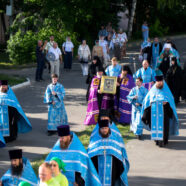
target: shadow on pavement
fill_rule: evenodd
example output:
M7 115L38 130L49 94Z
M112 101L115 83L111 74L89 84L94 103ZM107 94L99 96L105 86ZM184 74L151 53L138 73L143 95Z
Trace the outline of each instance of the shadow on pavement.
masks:
M129 183L129 185L132 186L185 186L186 184L186 180L184 179L172 179L153 177L136 176L130 176L128 177Z

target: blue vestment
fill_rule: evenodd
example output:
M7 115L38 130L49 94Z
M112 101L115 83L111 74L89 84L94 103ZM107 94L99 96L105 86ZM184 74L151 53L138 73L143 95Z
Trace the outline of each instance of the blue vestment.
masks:
M159 56L160 44L158 43L153 43L152 46L152 68L155 69L156 67L157 61ZM154 45L157 44L157 46Z
M121 65L117 64L116 66L111 65L107 67L105 71L107 76L111 76L118 77L121 73Z
M145 87L141 86L140 88L136 87L135 87L132 89L127 97L129 103L132 104L132 117L131 124L130 128L132 132L133 131L135 135L142 135L143 131L143 124L141 118L141 106L144 99L148 91ZM141 104L138 106L136 106L136 102L137 103ZM133 98L136 96L138 96L138 98L136 99Z
M126 152L124 143L122 137L119 136L116 128L117 128L114 124L110 125L112 126L111 133L108 138L102 138L100 135L98 129L99 129L98 125L96 128L94 132L93 130L93 135L91 135L90 143L88 147L88 153L90 157L90 158L97 157L98 157L98 170L100 178L102 185L111 185L112 179L112 160L114 156L116 158L123 164L124 170L120 176L120 184L126 186L128 185L128 181L127 174L129 170L129 163ZM116 132L113 132L112 128L116 129Z
M0 148L5 146L5 142L3 137L0 131Z
M73 184L75 181L75 172L79 172L81 175L81 176L85 182L85 186L101 186L100 181L96 170L84 147L78 138L75 134L76 133L72 133L73 138L68 148L69 149L64 149L64 150L60 148L60 144L59 140L57 141L52 150L49 154L46 159L46 161L50 161L52 157L57 157L64 161L65 165L66 163L65 170L66 170L65 173L64 173L67 178L69 182L69 186L73 186Z
M23 181L25 181L31 184L31 186L37 186L39 185L38 180L30 163L28 159L24 158L23 159L23 171L21 176L20 177L14 176L11 174L11 169L10 169L2 176L1 180L3 184L3 186L18 186L19 183Z
M48 105L48 131L55 131L57 130L57 126L62 125L67 125L68 123L67 119L67 115L64 104L63 99L65 95L65 91L63 85L59 83L58 83L55 85L51 84L47 86L46 93L45 91L44 103L47 103ZM52 95L52 91L53 91L57 94L56 96ZM55 104L53 105L52 103L54 100Z
M144 25L142 25L142 29L145 29L145 31L142 31L142 33L144 41L147 41L149 36L149 30L148 26Z
M32 127L29 121L21 107L14 93L10 87L8 87L8 89L7 93L0 93L0 111L1 115L0 120L0 131L2 135L3 136L5 137L10 136L9 123L9 119L8 108L9 106L15 108L20 115L18 118L17 125L18 129L18 133L25 133L31 131Z
M173 96L166 82L164 80L164 85L162 89L157 89L155 85L152 88L148 93L143 102L143 104L141 112L141 116L143 116L144 110L149 107L151 106L151 125L152 123L151 129L152 135L152 139L156 138L156 137L158 138L157 134L154 138L153 134L156 132L156 134L161 133L162 133L162 128L153 128L156 127L156 122L152 121L153 120L157 119L155 118L153 118L152 111L153 113L155 109L156 113L159 109L160 113L155 115L157 115L158 119L159 121L162 120L163 113L160 109L162 108L161 105L157 105L160 104L162 104L162 102L167 102L169 103L171 108L173 111L173 118L170 118L169 125L169 134L172 135L178 135L179 133L179 125L178 118L176 110L176 108ZM160 124L160 127L162 127L162 124ZM149 130L150 130L149 128L145 127L146 128ZM159 108L158 110L158 106Z
M141 79L142 77L143 83L149 83L153 81L155 81L155 71L149 67L145 70L143 67L139 69L133 76L134 80L135 79L140 77Z

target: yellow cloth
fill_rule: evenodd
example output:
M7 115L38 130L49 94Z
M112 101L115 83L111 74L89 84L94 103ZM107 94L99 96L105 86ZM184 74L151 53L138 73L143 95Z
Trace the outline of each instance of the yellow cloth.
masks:
M41 186L61 186L55 178L51 178L49 181L45 182L41 182L40 185Z
M55 178L55 179L60 185L61 186L68 186L69 184L68 185L68 181L66 177L67 176L62 175L64 174L59 173Z

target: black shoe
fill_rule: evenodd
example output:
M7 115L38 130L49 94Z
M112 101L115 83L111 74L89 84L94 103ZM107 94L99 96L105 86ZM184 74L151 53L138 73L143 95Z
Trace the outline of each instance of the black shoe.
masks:
M137 139L139 140L142 140L142 135L137 135Z
M156 140L155 142L157 146L159 145L159 141Z
M34 80L37 82L40 82L40 80L38 79Z
M159 141L159 147L164 147L164 141Z
M40 81L44 81L43 77L42 79L41 77Z

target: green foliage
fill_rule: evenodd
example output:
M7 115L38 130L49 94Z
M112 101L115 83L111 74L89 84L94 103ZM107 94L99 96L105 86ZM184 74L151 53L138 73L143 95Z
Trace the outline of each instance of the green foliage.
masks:
M4 74L0 74L0 79L4 79L8 80L8 84L11 86L21 83L25 82L27 80L25 78L17 76L12 76Z
M152 25L151 24L149 31L150 29L150 37L154 37L159 36L161 37L167 34L169 29L168 27L163 27L160 23L159 19L156 19L155 23Z
M35 52L37 40L37 36L31 31L26 31L26 33L22 33L21 30L18 30L15 34L11 36L8 42L7 49L7 51L9 55L10 60L15 64L21 64L30 63L36 60Z

